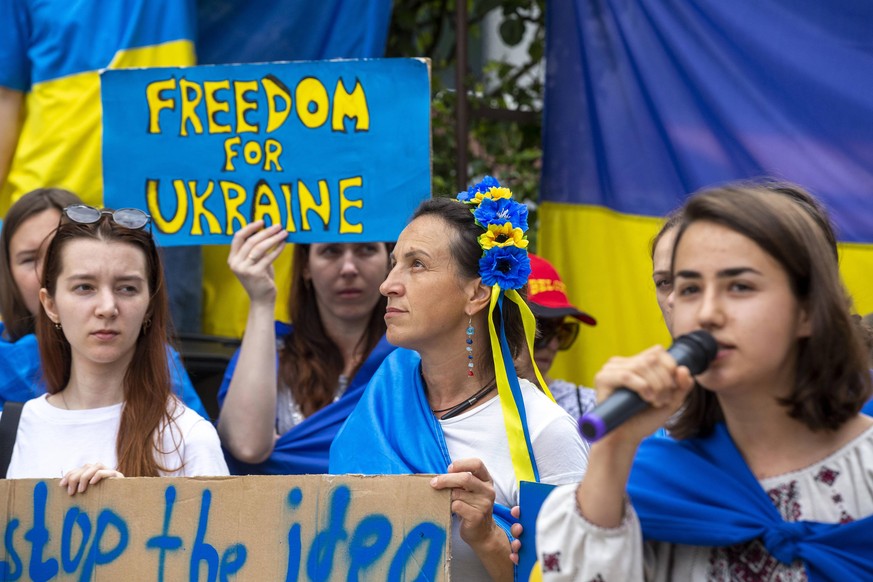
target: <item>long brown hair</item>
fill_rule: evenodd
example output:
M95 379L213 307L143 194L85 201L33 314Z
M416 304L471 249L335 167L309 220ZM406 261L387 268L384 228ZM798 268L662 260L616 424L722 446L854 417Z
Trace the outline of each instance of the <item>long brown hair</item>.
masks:
M840 280L835 253L833 231L820 206L805 203L813 196L796 186L783 185L777 190L763 186L739 184L704 191L690 198L683 211L684 217L674 246L674 257L687 226L698 221L714 222L747 237L778 262L786 273L794 295L809 315L812 330L809 337L798 340L794 388L788 396L780 399L790 417L800 420L811 430L835 430L857 414L871 396L871 383L865 346L859 328L850 315L850 300ZM670 429L677 438L708 434L723 415L717 397L697 384ZM796 190L796 195L787 193L784 188Z
M128 244L140 249L145 257L150 300L140 335L136 343L134 355L124 377L124 405L116 441L118 470L126 476L159 476L159 471L168 472L180 467L167 468L158 464L156 454L170 452L159 449L163 431L172 425L176 399L172 396L167 355L167 341L169 329L169 307L160 257L150 233L143 229L129 229L116 225L105 213L96 224L80 224L66 221L61 224L47 249L43 268L42 285L51 297L55 296L58 278L63 270L63 249L73 241L79 239L90 239L116 244ZM38 318L36 330L47 391L53 394L65 389L70 379L72 359L70 345L61 329L57 329L43 309Z
M29 219L49 209L54 209L60 212L67 206L82 202L74 193L58 188L42 188L30 192L21 197L8 211L0 235L0 316L5 326L5 334L10 341L16 341L22 337L35 332L35 318L30 312L12 276L10 250L11 241L23 223Z
M289 313L294 326L293 332L285 337L280 354L279 374L284 384L290 388L293 398L306 417L331 403L335 397L337 385L344 366L343 356L339 348L326 332L323 326L313 285L305 279L304 273L309 261L310 245L297 244L294 249ZM380 295L379 299L373 309L365 332L360 340L362 359L352 372L354 376L386 331L384 315L388 299ZM386 275L388 267L386 258Z

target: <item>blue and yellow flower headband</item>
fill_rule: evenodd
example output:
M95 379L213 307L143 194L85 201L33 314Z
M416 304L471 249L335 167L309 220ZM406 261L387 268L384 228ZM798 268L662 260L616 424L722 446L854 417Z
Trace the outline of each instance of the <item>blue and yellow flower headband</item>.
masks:
M547 395L554 400L535 364L533 350L536 321L527 304L517 291L527 283L531 270L527 249L528 210L525 205L513 200L510 190L501 186L493 177L486 176L483 180L457 195L457 199L470 207L476 223L485 230L478 240L483 252L479 262L479 270L482 282L492 288L488 322L499 397L506 427L514 470L518 481L540 481L533 452L523 398L513 360L505 334L502 316L504 297L517 304L521 314L530 357L537 379ZM500 319L500 329L495 328L495 309Z

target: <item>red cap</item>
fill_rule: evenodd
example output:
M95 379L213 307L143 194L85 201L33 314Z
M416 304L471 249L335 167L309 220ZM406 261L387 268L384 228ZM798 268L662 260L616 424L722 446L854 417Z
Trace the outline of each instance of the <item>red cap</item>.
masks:
M566 287L554 267L546 260L529 252L531 271L528 282L528 300L531 310L535 316L553 318L571 316L589 325L596 326L596 320L590 315L578 309L569 302L566 293Z

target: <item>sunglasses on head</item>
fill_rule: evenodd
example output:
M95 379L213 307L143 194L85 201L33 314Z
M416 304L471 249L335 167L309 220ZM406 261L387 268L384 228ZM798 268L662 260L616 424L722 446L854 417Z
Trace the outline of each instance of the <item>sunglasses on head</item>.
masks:
M579 321L575 321L558 319L537 319L537 326L539 331L539 335L534 342L534 349L540 349L546 347L554 338L558 338L558 350L564 351L570 348L577 338L580 327Z
M114 211L108 210L102 210L82 204L68 206L64 209L63 213L70 221L81 224L94 224L100 221L103 215L109 215L112 221L116 224L122 227L134 230L142 229L149 224L149 232L151 232L150 215L141 210L133 208L122 208Z

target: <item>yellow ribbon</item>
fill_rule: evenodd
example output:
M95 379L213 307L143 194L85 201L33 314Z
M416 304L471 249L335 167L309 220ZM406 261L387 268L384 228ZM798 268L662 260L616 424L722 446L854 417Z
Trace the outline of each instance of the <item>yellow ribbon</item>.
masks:
M510 385L508 373L516 374L514 362L504 360L499 337L494 324L494 315L502 291L496 284L492 289L488 317L488 325L499 398L505 424L512 463L517 481L537 481L527 443L529 438L518 410L524 407L524 401L516 402ZM533 342L536 326L535 318L526 303L515 290L505 291L505 297L515 303L521 312L523 325L533 368L537 379L546 394L554 400L537 367L533 357Z

